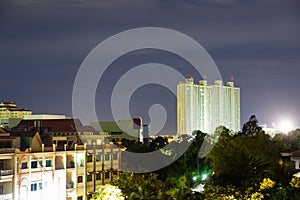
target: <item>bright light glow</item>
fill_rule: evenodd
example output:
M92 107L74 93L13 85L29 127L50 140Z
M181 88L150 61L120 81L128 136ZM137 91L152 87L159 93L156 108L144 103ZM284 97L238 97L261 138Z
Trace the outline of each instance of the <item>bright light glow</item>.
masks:
M116 186L111 186L113 185L105 184L107 185L102 185L98 187L96 192L93 197L94 200L110 200L112 199L117 200L123 200L125 199L122 194L121 190Z
M202 180L206 180L208 177L208 175L207 174L203 174L202 176Z
M279 126L280 131L284 132L282 133L287 133L292 130L293 130L293 126L291 122L287 120L285 120L281 122Z
M196 175L195 177L194 175L192 178L193 181L196 181L197 179Z

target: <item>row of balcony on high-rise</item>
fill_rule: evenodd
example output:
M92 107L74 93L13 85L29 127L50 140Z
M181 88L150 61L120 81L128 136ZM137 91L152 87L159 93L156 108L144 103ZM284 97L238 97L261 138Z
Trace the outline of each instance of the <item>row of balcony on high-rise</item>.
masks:
M193 131L198 130L210 134L214 132L217 127L224 126L234 132L240 131L240 88L234 86L234 82L228 82L224 86L221 80L217 80L212 84L208 84L206 80L200 80L199 84L195 84L193 78L187 78L185 82L180 82L177 86L177 133L179 136L185 134L191 135Z

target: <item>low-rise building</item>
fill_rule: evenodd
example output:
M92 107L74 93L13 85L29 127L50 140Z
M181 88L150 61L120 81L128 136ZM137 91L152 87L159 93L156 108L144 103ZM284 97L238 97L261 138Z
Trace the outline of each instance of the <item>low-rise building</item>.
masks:
M43 199L62 199L73 200L88 199L96 190L98 185L102 185L111 181L114 174L118 174L120 170L121 154L121 149L117 146L111 143L105 143L105 134L100 135L84 134L79 137L85 131L92 133L93 131L89 126L85 129L83 125L80 133L68 131L64 128L72 125L68 119L65 123L55 121L51 126L50 121L35 122L33 121L29 123L24 121L10 132L0 128L0 199L16 199L20 200ZM76 137L76 143L68 139ZM58 133L66 133L70 135L58 135ZM57 142L57 137L59 137L61 142ZM39 131L43 131L41 135Z
M15 159L14 154L14 149L9 147L2 146L1 148L0 157L0 199L2 199L6 200L13 199L14 177L14 163ZM9 144L7 143L15 138L8 136L0 136L3 137L3 141L0 141L1 144L6 143L4 144ZM1 128L0 133L1 131L3 135L3 128L2 130Z
M123 139L134 140L138 142L143 142L143 138L144 138L142 120L141 118L123 118L116 122L112 121L100 122L91 122L90 125L95 129L100 132L104 132L108 133L110 137L110 141L114 142L118 142L122 140Z
M285 165L290 173L294 174L298 174L299 176L300 170L300 150L288 150L286 151L280 152L281 157L282 159L282 163L285 163Z
M298 151L293 151L291 154L291 162L292 160L295 164L294 167L295 165L295 169L300 171L300 150L296 150Z

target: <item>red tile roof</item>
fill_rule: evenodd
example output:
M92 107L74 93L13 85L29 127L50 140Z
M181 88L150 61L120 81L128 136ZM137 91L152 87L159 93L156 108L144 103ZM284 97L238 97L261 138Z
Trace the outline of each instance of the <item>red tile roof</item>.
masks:
M35 128L35 126L39 126L43 128L48 128L48 132L55 132L53 133L62 132L89 132L98 133L95 129L89 126L83 126L79 119L49 119L45 120L23 120L18 124L16 128L27 127L29 131Z

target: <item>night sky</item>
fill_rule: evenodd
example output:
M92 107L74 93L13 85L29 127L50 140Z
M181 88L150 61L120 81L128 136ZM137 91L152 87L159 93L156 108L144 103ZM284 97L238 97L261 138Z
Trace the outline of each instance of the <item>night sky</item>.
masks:
M300 36L300 3L296 0L266 0L262 1L254 0L248 2L239 0L205 0L201 1L191 0L182 1L178 0L112 0L106 1L72 0L40 0L34 1L0 0L0 66L1 70L0 89L0 101L14 101L19 107L27 107L35 113L47 113L72 115L72 90L76 74L83 60L94 47L108 37L131 28L146 27L162 27L177 30L195 39L206 49L217 65L225 82L234 77L235 83L241 90L241 118L242 124L247 121L250 115L255 114L261 123L278 123L282 120L288 118L296 127L300 127ZM105 76L99 83L96 96L97 113L100 120L112 120L110 109L110 95L115 83L125 72L137 65L153 62L165 64L178 69L187 77L193 76L197 82L200 78L186 61L173 54L158 50L141 50L126 54L115 61L108 69ZM169 133L176 133L176 98L170 91L157 85L145 85L138 89L131 98L130 109L132 116L142 116L146 124L149 120L148 109L153 104L159 103L166 107L168 115L168 121L162 132Z

